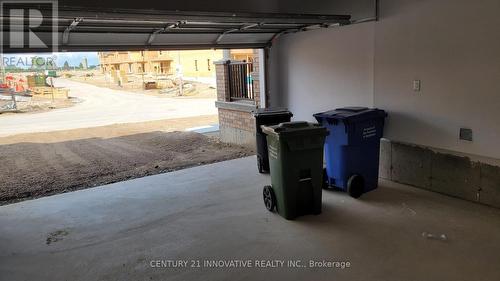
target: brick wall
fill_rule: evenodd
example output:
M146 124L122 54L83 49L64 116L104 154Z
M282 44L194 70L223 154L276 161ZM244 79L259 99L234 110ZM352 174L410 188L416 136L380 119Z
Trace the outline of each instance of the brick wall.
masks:
M220 62L215 62L216 74L216 78L217 100L220 101L230 101L229 90L229 86L227 78L227 71L226 64L230 62L228 61L218 61Z
M255 120L251 113L246 112L242 111L225 109L219 108L219 122L221 127L230 127L242 130L249 132L255 132Z
M242 145L254 146L255 142L255 120L251 112L260 105L260 94L258 53L256 53L256 59L253 66L254 68L252 74L255 99L255 102L245 101L233 102L230 100L228 75L226 66L230 61L220 61L215 63L217 79L217 100L216 104L218 108L220 131L222 141Z
M253 72L250 74L252 75L254 94L255 100L257 107L260 107L260 69L259 54L257 49L254 49L254 51Z

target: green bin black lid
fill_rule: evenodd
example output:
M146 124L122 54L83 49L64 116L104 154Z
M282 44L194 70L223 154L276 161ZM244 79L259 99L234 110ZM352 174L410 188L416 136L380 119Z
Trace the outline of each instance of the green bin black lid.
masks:
M290 122L280 123L279 125L269 126L261 126L265 134L269 133L281 135L287 134L313 134L317 133L326 135L327 131L325 127L323 127L316 123L311 123L303 121L296 121L294 122Z
M280 114L286 114L292 116L294 115L286 108L274 107L276 108L260 108L253 111L252 112L254 116L277 115Z

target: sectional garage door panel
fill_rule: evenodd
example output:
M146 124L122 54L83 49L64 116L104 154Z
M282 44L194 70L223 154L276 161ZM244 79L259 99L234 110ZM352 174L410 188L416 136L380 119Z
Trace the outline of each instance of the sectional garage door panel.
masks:
M345 15L260 14L216 13L173 12L148 10L149 11L91 11L84 9L72 9L68 10L59 10L57 16L48 19L44 17L41 25L31 30L47 44L48 48L10 46L8 36L3 36L3 52L35 52L52 51L56 46L58 51L119 50L152 49L185 49L208 48L259 48L269 46L273 38L282 34L348 24L351 16ZM19 30L24 21L14 16L7 15L2 17L2 28L3 34L10 34L10 30Z

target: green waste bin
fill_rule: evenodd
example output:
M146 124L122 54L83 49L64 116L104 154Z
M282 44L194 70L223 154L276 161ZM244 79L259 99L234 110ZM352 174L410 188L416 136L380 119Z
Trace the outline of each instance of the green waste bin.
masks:
M53 78L57 77L57 74L56 70L47 70L46 73L47 76L50 77L55 77Z
M35 86L40 87L42 87L47 86L46 81L46 76L44 75L35 75Z
M302 215L315 214L321 214L323 167L323 149L325 138L328 133L326 129L317 124L305 122L287 122L274 126L262 126L262 130L267 136L270 169L272 186L265 186L263 191L264 203L269 211L276 209L281 216L290 220Z

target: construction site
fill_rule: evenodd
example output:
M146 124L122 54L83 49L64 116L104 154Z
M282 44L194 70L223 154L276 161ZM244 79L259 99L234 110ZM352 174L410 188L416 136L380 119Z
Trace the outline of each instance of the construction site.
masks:
M215 63L222 60L225 55L232 59L253 60L254 50L235 50L225 54L220 51L208 50L186 51L97 52L99 64L90 70L85 59L80 69L68 69L64 68L17 72L3 72L0 96L1 100L0 123L0 156L7 161L0 167L0 171L4 176L0 180L0 204L33 198L176 170L182 168L226 160L253 154L253 148L222 143L220 139L217 112L214 104L217 97Z
M15 113L40 111L71 106L74 103L70 100L69 89L61 87L56 87L52 84L54 76L41 75L33 72L31 73L13 74L7 73L2 75L2 81L0 85L0 114L5 113Z
M222 60L224 56L228 59L238 61L252 62L255 56L253 49L229 50L224 55L222 50L165 51L98 52L99 64L91 70L85 58L81 69L72 69L68 67L56 67L48 64L36 71L24 70L20 73L9 73L3 65L0 78L0 113L14 112L29 112L66 107L78 102L69 92L69 88L56 86L58 78L69 79L107 88L168 97L216 97L216 76L214 62Z

